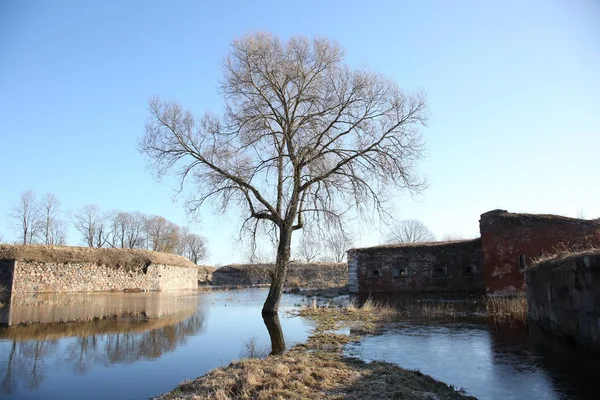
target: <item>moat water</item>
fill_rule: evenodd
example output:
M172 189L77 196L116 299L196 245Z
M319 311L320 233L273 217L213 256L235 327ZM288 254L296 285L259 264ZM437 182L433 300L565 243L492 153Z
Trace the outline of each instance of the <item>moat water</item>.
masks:
M267 293L266 289L209 292L60 295L41 295L20 299L0 309L0 322L10 326L0 328L0 399L55 399L74 398L97 399L145 399L170 390L183 380L192 379L233 360L250 356L264 356L271 351L271 339L259 311ZM520 324L493 325L457 321L450 323L426 325L408 322L389 327L383 334L363 337L360 342L347 346L346 353L368 361L377 360L389 361L410 369L417 369L481 399L596 399L600 389L600 357L578 348L559 343ZM289 316L286 312L313 300L297 295L284 295L279 319L287 348L307 339L311 324L301 318Z

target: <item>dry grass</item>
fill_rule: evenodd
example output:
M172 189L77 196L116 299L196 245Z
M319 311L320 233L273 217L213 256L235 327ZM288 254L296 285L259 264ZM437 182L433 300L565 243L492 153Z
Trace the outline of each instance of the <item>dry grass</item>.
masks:
M337 328L358 321L362 327L395 318L398 312L391 306L369 300L360 308L354 302L343 308L320 308L315 305L301 310L297 313L316 322L311 335L306 343L297 345L284 355L272 356L262 359L253 358L233 362L227 367L214 369L204 376L182 384L172 391L156 398L160 400L191 399L216 399L220 400L243 399L350 399L354 400L365 399L452 399L461 400L474 399L447 385L417 371L409 371L389 363L381 362L365 363L360 360L343 356L342 349L345 344L360 339L355 334L345 335L331 332Z
M412 399L440 398L447 399L470 399L456 391L451 387L417 371L409 371L391 364L378 362L367 364L355 359L345 358L333 353L310 353L293 350L282 356L270 357L266 359L249 359L231 363L228 367L215 369L203 377L182 384L173 391L158 398L163 400L184 399L216 399L220 400L239 399L379 399L383 398ZM438 397L431 397L433 393Z
M86 247L37 245L9 245L1 244L0 249L0 259L14 259L18 261L54 263L58 264L71 263L92 263L114 267L123 267L127 269L134 269L153 264L160 264L187 267L197 267L191 261L184 257L168 253L162 253L138 249L91 248Z
M527 299L523 296L515 296L511 297L507 296L495 296L493 297L488 297L486 303L487 315L494 320L507 320L526 321L527 317Z
M537 268L541 265L546 266L548 262L560 262L567 261L573 258L577 258L581 257L588 256L600 255L600 248L591 247L583 249L573 249L564 247L566 248L558 248L554 253L550 254L545 254L533 260L533 264L528 268Z

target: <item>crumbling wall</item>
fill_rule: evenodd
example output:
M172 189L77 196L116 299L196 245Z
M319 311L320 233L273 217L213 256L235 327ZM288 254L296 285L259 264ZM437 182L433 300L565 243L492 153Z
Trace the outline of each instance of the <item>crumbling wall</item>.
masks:
M332 287L341 287L347 285L348 281L348 276L346 263L291 263L288 269L286 279L286 287L321 289ZM214 271L212 277L212 285L235 286L244 286L266 284L270 284L271 280L269 273L275 266L272 264L235 264L222 267Z
M600 251L596 251L543 261L526 270L525 275L527 285L528 319L544 328L567 338L572 339L600 352Z
M479 239L463 241L423 243L400 245L379 246L367 248L351 249L348 253L348 262L350 273L352 269L356 270L357 292L388 293L434 292L483 292L485 288L481 265L481 243Z
M487 293L507 294L525 291L525 282L522 271L537 258L545 254L552 254L562 250L581 250L595 246L600 246L600 221L584 220L553 215L520 214L510 213L505 210L494 210L481 215L480 223L481 241L483 253L483 267Z

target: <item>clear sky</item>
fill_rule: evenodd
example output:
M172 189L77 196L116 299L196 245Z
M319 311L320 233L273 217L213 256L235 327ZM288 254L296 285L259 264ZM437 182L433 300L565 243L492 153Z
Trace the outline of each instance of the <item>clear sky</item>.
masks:
M498 207L516 212L552 213L575 216L582 210L586 218L600 217L600 2L595 0L565 1L301 1L32 1L4 0L0 2L0 157L3 177L0 193L0 235L10 242L16 237L7 214L23 190L33 189L39 196L51 191L62 201L64 211L93 203L104 209L136 210L165 217L182 225L188 221L181 203L173 202L174 182L155 182L136 148L147 117L147 100L155 94L198 112L220 110L222 102L217 90L221 62L232 39L253 31L266 30L285 38L295 34L325 36L344 45L350 65L365 65L397 81L406 90L422 89L427 93L431 119L422 132L429 149L420 169L431 185L417 200L407 196L397 200L398 218L420 218L438 237L451 233L477 237L479 214ZM206 207L194 229L208 238L212 264L242 261L241 250L233 246L237 220ZM376 230L363 227L355 245L374 245L381 240ZM80 244L77 232L69 231L69 244Z

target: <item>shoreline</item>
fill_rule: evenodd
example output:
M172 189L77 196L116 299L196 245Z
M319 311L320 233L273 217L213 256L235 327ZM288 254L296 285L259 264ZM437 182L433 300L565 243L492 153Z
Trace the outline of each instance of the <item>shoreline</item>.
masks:
M265 358L247 358L231 362L228 366L216 368L193 380L183 382L172 390L151 398L155 400L212 399L222 400L235 399L370 399L390 398L415 399L477 399L418 371L406 370L392 363L382 362L367 363L357 358L345 356L342 352L345 344L361 340L357 334L346 335L333 332L342 327L352 326L356 331L373 332L373 328L385 325L385 318L374 317L371 309L350 307L345 309L321 308L305 308L291 314L307 318L314 326L306 342L298 344L281 355L272 355Z

